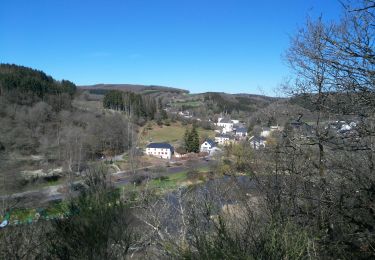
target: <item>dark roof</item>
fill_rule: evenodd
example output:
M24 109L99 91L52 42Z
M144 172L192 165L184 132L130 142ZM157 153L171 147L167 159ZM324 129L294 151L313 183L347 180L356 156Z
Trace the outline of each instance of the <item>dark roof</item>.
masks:
M262 130L265 131L270 131L270 127L263 127Z
M227 138L231 139L233 137L231 135L227 134L220 134L215 137L218 137Z
M167 143L151 143L147 145L147 148L153 148L166 149L170 149L172 151L174 150L173 146Z
M290 125L294 127L300 127L302 124L302 122L298 121L293 121L289 123L291 124Z
M266 140L267 139L262 136L255 136L249 141L253 143L255 142L259 143Z
M209 139L207 139L204 141L208 143L212 146L210 147L215 147L216 145L216 144L213 140Z
M228 118L224 118L218 123L232 123L232 121Z
M239 127L241 128L237 128L236 131L237 132L245 132L246 134L247 130L245 127Z

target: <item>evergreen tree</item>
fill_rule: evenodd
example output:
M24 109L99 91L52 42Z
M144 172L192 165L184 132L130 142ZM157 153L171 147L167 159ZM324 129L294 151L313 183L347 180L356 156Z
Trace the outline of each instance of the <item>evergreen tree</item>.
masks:
M185 147L187 152L193 152L198 153L200 149L199 148L199 144L200 144L199 140L199 136L197 130L195 126L193 126L192 130L186 129L185 133L184 138Z
M187 127L184 135L184 146L187 152L190 152L190 146L191 148L189 141L190 132L188 128Z
M193 126L193 128L190 134L191 135L190 140L191 138L191 151L197 153L198 153L200 149L199 148L200 143L199 140L199 135L195 126Z
M41 101L48 103L56 112L64 109L68 110L71 106L71 101L76 91L76 86L71 82L67 80L58 81L47 75L44 72L25 67L12 64L0 64L0 96L3 96L7 100L13 103L30 106Z

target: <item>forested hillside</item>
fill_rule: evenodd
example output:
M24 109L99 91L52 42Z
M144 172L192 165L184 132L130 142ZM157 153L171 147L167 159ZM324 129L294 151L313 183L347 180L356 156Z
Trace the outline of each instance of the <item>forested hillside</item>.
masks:
M157 111L157 107L156 102L154 98L148 95L142 95L131 92L125 92L117 90L111 90L105 94L103 101L103 107L105 108L123 111L130 115L134 116L138 118L142 117L150 120L154 119L155 114Z
M100 95L104 95L110 91L115 90L125 92L129 92L142 95L148 95L154 98L160 98L171 99L177 97L183 97L190 92L187 90L177 88L161 86L152 85L146 86L148 85L121 84L97 84L95 85L83 86L79 86L79 89L87 91L91 94Z
M32 105L38 102L43 101L47 103L53 107L55 111L69 108L71 100L76 90L76 86L71 82L67 80L57 81L50 76L46 75L44 72L29 68L26 67L8 64L0 64L0 96L8 100L9 102L21 105Z
M269 97L257 95L235 94L233 95L222 93L210 92L204 94L204 101L209 109L213 109L216 113L225 112L230 113L235 111L237 112L242 111L249 112L253 112L268 105L269 104L277 100L276 98Z
M58 178L63 177L70 173L81 172L92 160L96 160L104 154L117 154L129 149L136 127L119 115L77 108L73 106L73 99L79 97L74 84L66 80L58 81L42 72L33 69L15 65L1 64L0 69L0 152L0 178L5 181L0 183L1 192L12 192L21 190L32 181L36 172L42 177L54 175Z

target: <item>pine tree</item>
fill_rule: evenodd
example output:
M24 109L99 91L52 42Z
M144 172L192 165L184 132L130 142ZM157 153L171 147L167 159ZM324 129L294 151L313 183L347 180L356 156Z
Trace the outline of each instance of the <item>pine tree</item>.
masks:
M184 135L184 145L187 152L190 152L191 147L189 138L190 136L190 132L188 128L187 127Z
M200 145L199 139L199 135L195 126L193 126L193 128L190 134L190 138L188 139L191 139L191 151L197 153L198 153L200 149L199 148L199 143Z

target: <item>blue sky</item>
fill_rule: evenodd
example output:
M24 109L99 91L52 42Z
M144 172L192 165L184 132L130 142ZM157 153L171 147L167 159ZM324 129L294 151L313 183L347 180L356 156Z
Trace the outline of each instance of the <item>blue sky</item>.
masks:
M0 62L20 64L42 70L58 79L68 79L79 85L102 83L131 83L160 85L184 88L194 93L208 91L222 91L232 93L262 93L273 95L273 89L290 73L282 59L282 55L289 43L289 38L304 22L307 15L314 17L322 14L326 20L338 19L341 7L337 0L270 0L266 1L240 0L66 0L14 0L10 1L2 0L0 4Z

